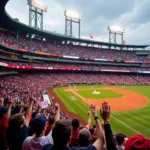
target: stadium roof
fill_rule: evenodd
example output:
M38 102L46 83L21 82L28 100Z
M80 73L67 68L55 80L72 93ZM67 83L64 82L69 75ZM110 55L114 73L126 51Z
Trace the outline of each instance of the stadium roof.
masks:
M76 42L84 43L89 44L95 44L104 46L120 48L132 48L134 49L139 48L143 48L143 49L149 46L150 45L130 45L116 44L105 42L96 41L83 39L79 38L75 38L66 36L65 35L52 32L43 30L36 29L28 26L22 23L15 20L5 11L5 7L7 3L10 0L0 0L0 24L5 27L6 27L11 30L14 31L29 33L34 34L47 38L55 40L60 40Z

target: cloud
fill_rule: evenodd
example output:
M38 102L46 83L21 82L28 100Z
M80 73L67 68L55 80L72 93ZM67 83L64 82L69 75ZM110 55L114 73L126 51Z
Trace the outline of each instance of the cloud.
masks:
M131 30L129 28L128 30L125 38L128 39L127 42L129 44L146 44L150 43L150 34L146 31L149 31L150 27L150 20L149 22L138 25L136 28Z
M23 9L19 8L18 3L16 3L16 0L13 4L8 2L7 7L6 5L6 10L11 17L14 18L18 18L20 22L27 24L28 24L29 20L28 22L29 18L28 20L28 15L25 15L27 14L22 12L26 12L28 11L24 8L26 7L22 7L22 8ZM24 3L21 3L21 5L24 5Z
M43 21L45 22L44 23L49 25L52 26L56 25L56 22L52 21L54 20L48 19Z
M48 12L44 14L44 29L64 34L65 22L64 11L68 9L74 10L81 14L82 18L81 23L81 37L89 37L89 35L94 35L92 36L97 37L96 40L108 41L108 33L107 26L113 24L121 24L125 28L125 32L124 36L126 43L135 44L149 44L150 42L149 34L150 28L149 20L150 12L150 0L112 0L114 1L108 0L93 0L95 1L87 0L42 0L44 5L48 6ZM9 14L15 18L19 18L19 20L27 24L28 24L28 10L27 1L25 0L19 1L21 0L10 0L8 3L7 10ZM76 35L77 33L77 25L74 25L73 29Z

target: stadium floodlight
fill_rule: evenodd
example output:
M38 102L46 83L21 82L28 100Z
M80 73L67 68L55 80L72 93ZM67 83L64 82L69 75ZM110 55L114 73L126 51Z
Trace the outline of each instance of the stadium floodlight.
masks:
M28 5L32 6L41 10L45 12L47 12L48 7L44 5L42 1L38 0L26 0L28 1Z
M80 30L81 16L80 14L72 10L65 10L64 14L65 16L65 34L66 36L75 37L73 33L73 23L74 23L78 24L79 28L78 29L78 38L80 38Z
M123 33L124 35L125 29L120 25L110 25L109 27L108 25L109 35L109 42L112 43L112 40L115 44L116 42L116 37L117 35L121 35L121 40L122 44L121 42L122 45L124 41L123 37Z
M110 25L112 26L108 26L108 30L112 31L113 32L120 33L124 33L125 31L125 29L119 25Z
M80 19L81 21L81 15L78 13L72 10L65 10L65 16L76 19Z
M47 12L48 7L44 5L44 3L40 0L27 0L27 2L29 6L29 26L34 27L39 29L43 29L43 12Z

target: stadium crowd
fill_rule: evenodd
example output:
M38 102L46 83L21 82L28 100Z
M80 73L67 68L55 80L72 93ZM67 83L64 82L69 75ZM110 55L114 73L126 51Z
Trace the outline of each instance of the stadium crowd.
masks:
M88 120L86 126L80 124L80 120L75 118L69 118L65 113L65 115L61 113L61 109L58 103L45 109L35 105L36 99L32 93L23 101L18 101L12 96L5 99L1 98L0 101L0 149L3 150L56 150L60 149L71 150L129 150L150 150L150 140L143 136L139 135L128 137L121 133L114 135L111 129L110 122L110 107L105 101L102 105L102 107L100 110L100 114L103 120L101 123L97 114L96 107L91 104L90 109L92 110L88 112ZM96 124L92 128L91 124L91 111ZM10 89L8 87L8 92Z
M61 106L53 100L52 105L48 105L46 108L42 108L40 104L43 100L42 94L49 85L50 84L54 84L59 86L63 86L70 83L99 83L104 85L109 84L121 85L130 84L150 84L150 76L136 75L118 74L102 73L104 74L92 73L58 73L53 72L49 73L40 71L42 72L26 74L21 72L17 75L0 76L0 150L75 150L150 150L150 140L142 135L137 135L128 137L122 133L113 134L110 123L111 113L111 107L108 103L104 102L101 107L99 113L102 119L101 122L98 116L97 111L95 106L91 104L87 113L88 119L86 124L81 124L80 118L73 118L65 112L61 111ZM27 39L25 35L20 35L18 41L11 33L0 31L0 41L5 44L8 44L15 48L22 48L31 50L63 55L76 56L83 58L92 57L92 58L134 60L150 60L148 57L138 56L132 51L124 51L101 49L92 47L65 45L55 44L50 41L45 41L43 45L40 41L31 40ZM34 63L8 61L2 59L0 62L8 63L19 66L25 66L29 65L39 67L49 67L51 66L55 68L79 68L85 70L98 70L102 69L136 71L143 70L149 71L149 68L108 66L93 65L73 64L47 63L33 62ZM92 127L91 121L93 115L94 124Z
M99 65L83 64L77 64L61 63L55 63L49 62L51 63L40 62L36 62L36 63L31 61L29 62L30 61L23 62L19 62L19 59L17 63L17 60L13 61L9 60L10 61L6 60L8 61L1 59L0 58L0 62L2 62L13 65L18 66L28 66L41 67L45 67L62 68L74 68L84 70L98 71L101 70L116 70L133 71L150 71L150 67L131 67L125 66L127 67L119 66L109 66L111 65L107 66Z
M137 56L135 51L123 51L106 49L95 47L81 46L73 45L75 46L71 45L53 44L55 43L51 41L42 41L44 42L42 45L42 42L37 40L31 39L33 40L29 40L26 35L20 35L18 41L16 37L11 34L12 33L0 31L0 39L1 43L3 43L7 45L9 44L10 47L17 48L21 48L26 49L32 51L38 51L45 52L53 54L65 55L74 56L82 58L97 58L101 59L120 60L134 60L141 61L139 60L149 61L150 59L148 56Z
M0 97L4 99L13 96L16 101L21 101L25 102L28 96L32 94L37 100L37 101L41 101L42 99L42 92L46 87L51 86L48 84L54 84L59 86L63 86L72 83L99 83L104 85L107 84L114 84L118 85L127 84L150 84L150 78L149 76L121 75L111 74L107 74L83 73L48 73L42 72L44 73L35 73L14 75L4 76L0 76Z

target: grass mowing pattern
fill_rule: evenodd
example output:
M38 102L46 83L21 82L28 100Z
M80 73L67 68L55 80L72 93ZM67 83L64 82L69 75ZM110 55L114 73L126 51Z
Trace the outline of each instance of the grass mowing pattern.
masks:
M99 94L93 94L93 92L95 89L91 90L93 89L83 90L81 90L81 89L77 91L77 93L86 98L100 99L107 98L115 98L113 97L117 98L122 96L122 95L112 91L110 91L103 89L96 89L96 91L101 93Z
M111 122L112 128L114 133L118 132L122 132L129 136L137 134L136 132L129 128L130 127L136 130L142 134L150 138L150 128L149 130L150 124L150 86L126 86L125 89L134 91L141 94L145 95L149 100L149 104L144 107L136 110L131 111L119 112L114 113L111 115L119 120L119 121L111 117ZM59 98L62 100L69 110L75 113L80 115L84 120L87 120L87 114L86 114L89 109L89 106L73 94L70 92L64 92L64 88L56 88L55 91ZM91 87L89 86L80 86L76 88L79 89L91 89ZM71 100L70 96L71 97L75 97L77 99L75 100ZM103 86L101 86L95 86L95 88L99 88ZM120 87L121 89L121 86L117 86L115 87ZM125 126L128 125L129 127Z
M89 106L82 101L81 99L76 96L71 92L64 92L64 88L55 88L54 90L57 95L63 102L68 109L70 111L76 114L78 114L86 121L88 119L87 114L88 109L89 111ZM74 96L74 101L73 99Z

